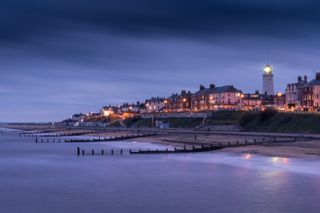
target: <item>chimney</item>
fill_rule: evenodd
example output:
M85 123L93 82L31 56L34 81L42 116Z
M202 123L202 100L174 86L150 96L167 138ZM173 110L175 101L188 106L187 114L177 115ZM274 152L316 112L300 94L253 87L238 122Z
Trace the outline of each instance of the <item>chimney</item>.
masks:
M201 90L204 90L206 88L202 85L201 84L199 89Z
M210 89L214 89L215 87L215 85L214 84L210 84Z
M316 80L320 80L320 72L317 72L316 75Z
M186 94L186 90L182 90L181 93L181 95L185 95Z
M298 83L301 83L302 81L302 77L300 76L298 76Z
M304 82L307 83L307 76L305 74L304 78Z

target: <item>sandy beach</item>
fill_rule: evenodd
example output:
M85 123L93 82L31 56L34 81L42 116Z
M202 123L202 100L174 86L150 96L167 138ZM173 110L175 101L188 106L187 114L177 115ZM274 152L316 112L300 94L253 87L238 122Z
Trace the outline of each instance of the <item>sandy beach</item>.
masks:
M309 159L320 159L320 140L314 139L314 140L283 143L264 144L243 146L239 147L225 148L217 152L239 153L240 154L248 153L269 156L287 157ZM246 140L250 141L257 140L268 139L268 137L245 135L229 135L216 133L214 134L192 134L170 133L163 133L152 136L130 139L128 141L157 143L171 145L179 147L186 146L197 146L209 144L216 144L220 143L223 145L230 143L235 143L238 141L243 143ZM57 127L50 125L8 125L7 128L18 129L25 131L51 131L60 134L68 134L86 132L92 131L94 133L84 134L85 136L100 137L110 137L134 134L137 131L130 129L126 130L120 129L122 130L106 129L102 130L100 129L96 130L88 128L71 128Z

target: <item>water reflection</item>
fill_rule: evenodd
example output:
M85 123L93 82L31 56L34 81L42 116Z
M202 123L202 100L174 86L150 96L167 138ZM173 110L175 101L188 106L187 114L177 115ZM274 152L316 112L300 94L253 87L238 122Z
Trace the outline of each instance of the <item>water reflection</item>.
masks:
M288 165L289 163L289 159L285 157L271 157L269 158L271 159L267 160L273 164L279 164ZM245 160L254 160L253 158L253 154L249 153L244 154L242 155ZM259 157L261 157L260 155Z

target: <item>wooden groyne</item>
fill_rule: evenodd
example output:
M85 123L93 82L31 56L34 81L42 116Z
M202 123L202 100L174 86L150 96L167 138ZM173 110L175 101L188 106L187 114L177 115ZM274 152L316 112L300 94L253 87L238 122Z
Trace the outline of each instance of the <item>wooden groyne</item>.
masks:
M130 135L125 135L110 137L100 137L97 139L65 139L66 144L67 143L78 142L101 142L116 141L120 141L130 139L145 137L155 136L157 134L134 134Z
M84 131L80 132L72 132L60 133L52 134L38 135L42 133L20 133L19 136L22 137L60 137L75 136L79 136L87 134L93 134L97 132L95 131Z
M50 140L49 138L40 138L36 137L35 142L36 143L61 143L65 141L59 138L54 138Z
M77 154L78 156L83 155L107 155L108 152L112 155L119 154L123 155L124 154L136 155L139 154L168 154L189 153L193 153L206 152L220 150L226 148L246 146L253 145L270 144L281 143L295 142L298 140L295 138L283 140L277 140L277 138L267 139L257 139L240 141L223 143L219 143L209 144L198 146L186 146L186 144L183 148L179 148L175 147L174 149L159 149L149 150L151 149L144 150L138 149L140 150L132 151L131 149L126 152L123 150L116 150L112 149L111 151L107 152L104 150L97 150L99 151L93 150L81 150L80 147L77 147Z

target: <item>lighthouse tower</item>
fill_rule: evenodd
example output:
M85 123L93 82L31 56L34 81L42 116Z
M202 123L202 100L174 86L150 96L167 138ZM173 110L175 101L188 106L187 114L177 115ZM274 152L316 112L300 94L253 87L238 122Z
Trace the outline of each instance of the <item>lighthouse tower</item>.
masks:
M274 95L274 84L273 77L272 68L269 64L265 65L263 72L263 88L262 90L263 94L272 95Z

